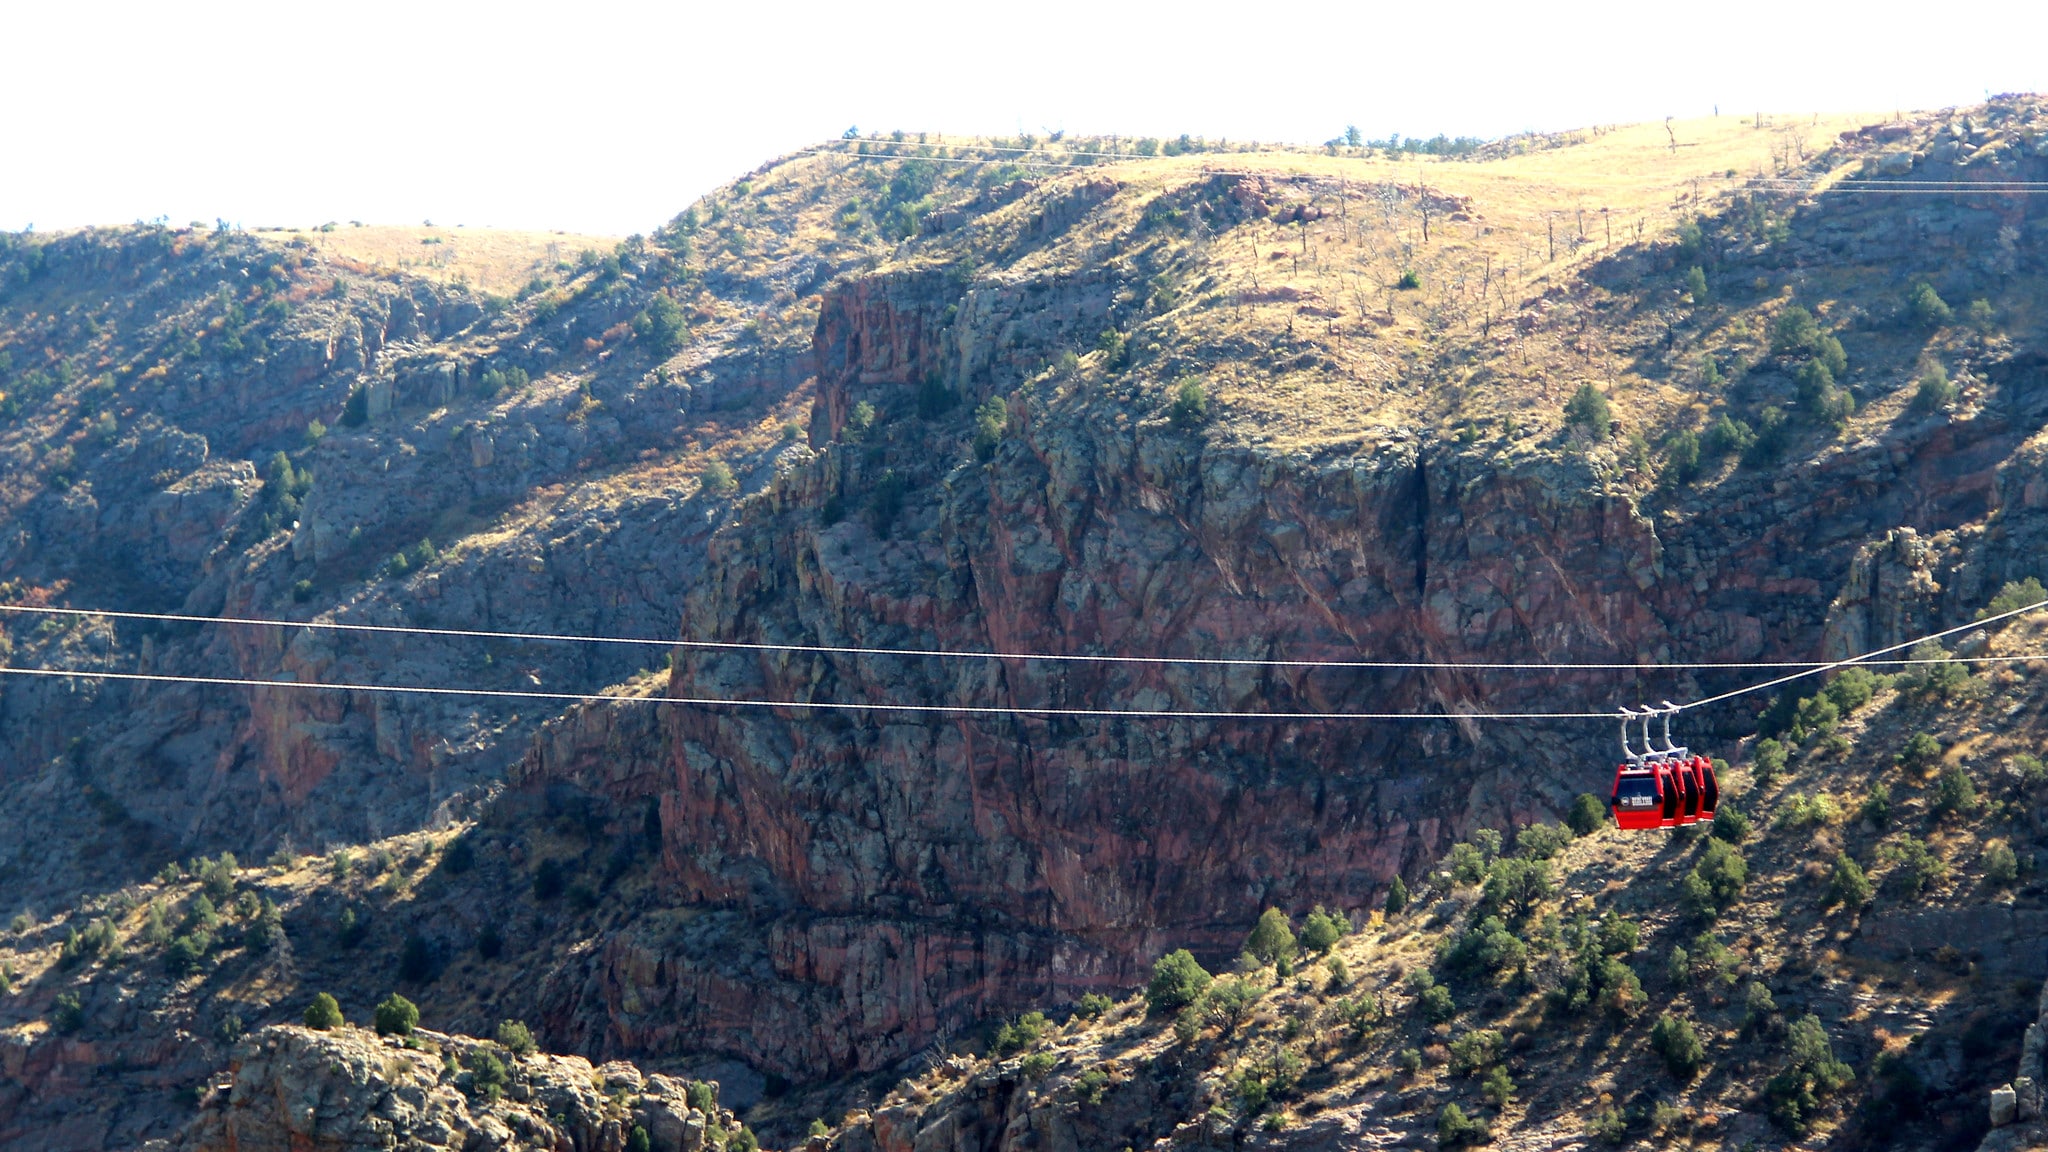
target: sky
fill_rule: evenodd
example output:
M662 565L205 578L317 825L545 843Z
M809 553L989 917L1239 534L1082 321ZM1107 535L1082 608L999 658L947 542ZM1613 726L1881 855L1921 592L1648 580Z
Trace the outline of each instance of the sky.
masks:
M74 2L11 6L0 78L0 230L51 229L149 219L305 226L327 221L541 228L614 235L653 230L701 194L787 151L857 128L970 134L1062 131L1321 143L1354 124L1369 136L1496 135L1715 113L1908 110L1974 103L1995 92L2048 90L2048 3L1955 3L1892 18L1876 5L1728 0L1706 6L1626 3L1288 4L938 3L631 5L592 0L542 6L353 0L349 3Z

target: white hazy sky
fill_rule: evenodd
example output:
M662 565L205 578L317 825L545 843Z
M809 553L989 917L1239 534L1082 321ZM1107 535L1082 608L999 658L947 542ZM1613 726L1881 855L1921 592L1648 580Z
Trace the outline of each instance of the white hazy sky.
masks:
M1369 135L1480 135L1712 113L1925 108L1977 102L1989 93L2048 89L2048 2L1913 4L1724 0L1714 4L1313 2L1146 5L1071 2L628 5L595 0L550 5L358 2L109 4L76 1L0 7L0 229L48 229L149 218L305 225L327 220L543 228L618 234L653 229L701 193L781 152L858 127L971 133L1063 130L1321 142L1354 122Z

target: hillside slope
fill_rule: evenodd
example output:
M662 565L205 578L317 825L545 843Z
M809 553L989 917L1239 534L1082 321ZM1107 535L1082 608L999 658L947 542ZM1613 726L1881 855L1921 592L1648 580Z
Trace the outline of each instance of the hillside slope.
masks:
M763 167L644 238L547 265L509 294L504 251L484 274L381 272L314 238L136 229L6 239L0 567L10 603L784 645L1275 660L1751 662L1855 651L1967 619L2007 582L2035 575L2042 527L2041 229L2020 181L2043 179L2037 102L2017 99L1895 122L1715 120L1506 142L1465 160L1174 146L1109 158L1102 142L852 140ZM596 704L6 677L0 872L24 917L6 939L9 1132L97 1098L92 1139L115 1145L176 1128L155 1097L217 1060L219 1019L286 1020L319 987L359 1009L401 986L437 1026L481 1032L506 1015L533 1020L552 1049L683 1066L736 1058L753 1071L718 1077L793 1138L810 1103L850 1097L1001 1015L1135 986L1169 947L1224 965L1264 907L1369 917L1396 875L1418 880L1459 836L1556 817L1610 757L1606 726L1032 715L1028 710L1095 706L1183 711L1585 711L1739 687L1750 671L1351 669L764 652L634 647L23 616L6 622L10 664L173 675L632 694ZM1765 698L1692 715L1694 743L1732 750ZM209 926L195 899L222 849L267 870L227 870L236 907ZM763 710L647 703L648 696L788 701ZM903 702L1028 711L941 717L889 710ZM803 701L874 706L819 715Z

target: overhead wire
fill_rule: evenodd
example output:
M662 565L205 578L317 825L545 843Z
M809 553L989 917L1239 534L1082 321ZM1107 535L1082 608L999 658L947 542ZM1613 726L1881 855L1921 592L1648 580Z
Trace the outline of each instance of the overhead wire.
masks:
M1018 705L956 705L845 701L769 700L684 696L625 696L609 693L556 692L539 689L490 689L424 685L388 685L70 669L0 667L0 675L262 688L504 699L528 699L572 703L606 702L659 703L688 706L956 715L1012 715L1085 718L1328 721L1534 721L1612 719L1616 713L1601 711L1285 712L1217 709L1143 708L1124 709ZM2046 599L1957 626L1676 706L1682 712L1766 690L1824 672L1864 663L1894 663L1881 657L1959 632L1981 627L2048 606ZM1945 658L1906 660L1911 663L1945 662Z
M298 621L261 618L108 610L0 603L0 612L74 618L100 618L176 624L259 627L333 632L522 642L608 644L720 651L739 651L894 658L981 659L986 660L1303 669L1425 671L1632 671L1636 672L1795 669L1821 669L1831 666L1829 661L1754 661L1602 662L1307 659L953 650L851 645L825 645L488 630L316 620ZM1966 658L1989 663L2048 659L2048 654ZM1934 662L1903 659L1872 661L1889 665Z
M1953 634L1979 628L2048 606L2048 598L2036 602L1842 660L1835 661L1732 691L1725 692L1681 705L1679 710L1689 710L1777 687L1807 677L1866 662L1886 663L1876 659L1889 653L1912 648L1929 641L1936 641Z
M117 672L92 670L0 667L0 675L12 675L280 689L583 702L641 703L761 709L789 709L958 715L1019 715L1065 717L1327 721L1502 720L1612 719L1613 713L1592 711L1460 713L1344 712L1281 712L1240 710L1087 708L1021 705L951 705L890 702L763 700L715 697L631 696L602 693L551 692L539 689L482 689L428 685L389 685Z

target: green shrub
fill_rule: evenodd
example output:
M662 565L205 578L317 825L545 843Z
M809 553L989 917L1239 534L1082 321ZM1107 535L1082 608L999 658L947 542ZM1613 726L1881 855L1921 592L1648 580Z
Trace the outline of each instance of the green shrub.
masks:
M1831 699L1824 695L1800 699L1792 724L1788 731L1794 740L1802 741L1814 735L1824 735L1833 731L1838 724L1841 716L1841 711Z
M1572 831L1563 825L1553 824L1532 824L1524 827L1518 834L1515 843L1517 854L1528 859L1541 861L1551 859L1574 839Z
M323 1031L330 1030L342 1026L344 1020L336 999L330 993L322 992L317 994L303 1014L303 1021L306 1027Z
M1777 827L1796 831L1832 824L1841 814L1833 798L1824 793L1809 794L1793 792L1785 801L1775 821Z
M1989 301L1981 298L1971 301L1966 310L1966 322L1971 329L1981 335L1989 334L1994 329L1995 323L1994 310Z
M1474 1074L1498 1063L1506 1053L1505 1037L1497 1030L1479 1029L1467 1033L1453 1041L1449 1047L1451 1071L1455 1074Z
M1520 969L1527 960L1527 947L1522 939L1509 930L1505 922L1497 916L1488 916L1448 943L1444 956L1446 965L1460 972L1497 977Z
M1693 973L1731 989L1738 979L1740 964L1738 957L1710 930L1704 930L1694 937L1690 951Z
M643 1126L637 1124L632 1126L625 1143L625 1152L652 1152L652 1141L648 1130ZM822 1127L821 1122L814 1120L813 1125ZM825 1134L813 1132L814 1135Z
M1777 1010L1774 998L1769 988L1761 982L1753 980L1746 985L1744 992L1744 1029L1761 1028Z
M1828 903L1840 904L1852 911L1858 910L1868 903L1872 894L1872 887L1860 865L1844 851L1837 854L1833 867L1828 892Z
M1491 867L1484 883L1483 892L1488 903L1502 911L1511 922L1523 922L1545 900L1552 896L1555 890L1548 861L1539 859L1509 858L1496 861Z
M1951 765L1942 770L1937 780L1932 810L1941 815L1967 813L1975 810L1980 804L1974 783L1966 771L1959 765Z
M1684 280L1684 290L1695 305L1704 305L1710 302L1709 288L1703 269L1698 266L1692 266L1687 270Z
M1958 393L1956 386L1950 381L1944 368L1937 364L1930 367L1919 379L1912 402L1912 408L1921 412L1933 412L1947 407L1956 400Z
M1394 286L1395 290L1400 291L1418 290L1421 286L1419 274L1415 269L1403 269Z
M1640 926L1635 922L1619 915L1610 914L1601 920L1596 940L1599 951L1605 955L1627 955L1637 950L1640 942Z
M1909 658L1917 662L1899 676L1902 689L1916 696L1931 699L1950 699L1961 693L1971 681L1968 670L1937 641L1929 639L1921 642L1908 652Z
M1445 1105L1439 1116L1437 1127L1438 1147L1444 1149L1487 1143L1491 1138L1491 1132L1487 1123L1481 1119L1468 1117L1455 1102Z
M1914 322L1922 327L1937 327L1948 324L1954 316L1951 307L1943 301L1931 284L1921 281L1912 288L1907 298L1907 308Z
M1476 846L1468 842L1460 842L1453 845L1445 862L1453 880L1458 885L1465 886L1482 884L1486 878L1488 867L1488 857Z
M1791 355L1810 351L1822 333L1810 311L1801 305L1789 305L1780 312L1773 323L1771 350L1774 355Z
M496 1028L495 1037L496 1042L514 1055L520 1057L531 1055L537 1051L537 1044L530 1029L522 1021L507 1019L501 1021Z
M976 430L973 444L976 458L984 462L990 460L1000 443L1007 426L1009 414L1007 406L1000 398L990 397L976 408Z
M1748 838L1752 830L1752 825L1748 816L1724 798L1719 802L1711 829L1711 835L1715 838L1729 843L1738 845Z
M1859 807L1859 818L1874 828L1881 830L1888 826L1891 816L1891 796L1889 786L1879 781L1873 785Z
M418 1023L420 1011L413 1002L396 993L392 993L375 1007L373 1015L375 1032L380 1035L411 1036Z
M2048 599L2048 591L2039 579L2030 576L2020 581L2005 583L1980 614L1979 618L2015 612Z
M1787 762L1787 751L1784 745L1775 739L1767 737L1758 741L1752 752L1752 761L1758 783L1766 783L1784 770Z
M81 1028L84 1022L84 1012L80 995L72 990L57 994L54 1001L51 1019L52 1026L58 1033L67 1034L75 1032Z
M1495 1108L1504 1109L1511 1103L1516 1091L1516 1087L1505 1066L1497 1065L1488 1071L1482 1082L1482 1093Z
M1174 423L1183 427L1192 427L1201 423L1208 415L1208 400L1206 392L1200 381L1191 378L1181 382L1177 387L1170 411L1170 417Z
M1074 1013L1076 1017L1085 1020L1097 1019L1113 1009L1114 1003L1108 996L1098 993L1089 993L1083 995L1076 1004Z
M1691 974L1691 961L1689 952L1682 946L1674 945L1667 959L1666 975L1672 984L1682 986L1690 982Z
M1756 441L1756 436L1749 424L1723 413L1709 427L1702 441L1702 448L1710 455L1717 457L1740 456L1751 450Z
M509 1071L505 1063L489 1050L479 1049L471 1053L466 1062L471 1078L471 1091L475 1096L490 1101L495 1101L501 1098L510 1081Z
M1374 1028L1385 1020L1384 1007L1379 996L1373 993L1365 993L1358 996L1342 1000L1336 1005L1338 1018L1348 1026L1353 1042L1363 1042Z
M1186 949L1180 949L1162 956L1155 963L1145 994L1149 1013L1173 1013L1193 1003L1210 987L1213 978Z
M1868 702L1874 694L1878 684L1876 677L1867 670L1859 667L1851 667L1840 670L1823 690L1824 695L1832 702L1843 716L1851 714Z
M1567 402L1564 411L1565 426L1580 428L1597 436L1605 436L1610 430L1612 418L1611 408L1605 396L1589 381L1581 385Z
M1798 402L1801 408L1816 420L1840 427L1854 410L1853 397L1836 386L1834 374L1823 360L1817 358L1805 362L1796 373Z
M337 942L341 947L351 949L360 943L367 933L369 924L367 915L359 913L354 907L345 907L336 920L336 934Z
M842 438L849 442L859 442L873 426L877 414L875 408L871 402L863 400L857 403L850 412L842 428Z
M1123 366L1127 347L1125 338L1113 329L1106 329L1099 334L1097 342L1097 350L1102 353L1103 367L1114 370Z
M1396 1058L1396 1065L1405 1074L1412 1076L1419 1072L1423 1065L1422 1053L1417 1049L1413 1048L1402 1049Z
M1327 990L1340 991L1350 986L1351 979L1348 967L1340 954L1330 954L1327 959L1326 964L1328 975Z
M1887 885L1904 898L1915 899L1947 879L1948 865L1931 851L1927 843L1906 835L1899 842L1882 846L1879 850L1880 858L1895 865L1887 878Z
M1808 1015L1793 1023L1788 1033L1788 1058L1784 1068L1767 1082L1764 1093L1769 1115L1773 1122L1795 1135L1804 1135L1810 1128L1813 1115L1825 1099L1851 1082L1855 1075L1847 1065L1835 1059L1824 1029L1816 1017Z
M1584 836L1589 835L1603 827L1609 818L1608 806L1599 797L1590 793L1582 793L1574 799L1567 813L1565 822L1575 835Z
M1766 405L1758 414L1758 420L1753 440L1742 456L1742 465L1754 469L1766 468L1776 464L1789 446L1792 433L1791 423L1784 411L1775 405Z
M244 945L253 953L266 953L285 940L285 932L280 909L268 897L261 899L255 915L244 933Z
M104 918L97 918L90 922L84 932L68 927L59 958L60 965L68 968L93 957L103 957L112 962L117 961L123 956L118 932L111 921Z
M1671 1074L1682 1081L1691 1080L1698 1072L1704 1060L1704 1048L1692 1023L1686 1019L1666 1013L1660 1017L1653 1027L1650 1038L1651 1047L1664 1061Z
M1038 1051L1027 1055L1021 1063L1020 1070L1025 1078L1031 1080L1041 1079L1052 1070L1056 1062L1056 1058L1052 1052Z
M1689 430L1682 430L1667 440L1665 448L1666 458L1661 480L1668 486L1681 486L1690 482L1698 472L1700 453L1700 441L1698 436Z
M1259 988L1241 977L1232 976L1216 980L1204 994L1198 1005L1204 1020L1219 1027L1226 1036L1233 1034L1249 1015L1259 996Z
M1628 1133L1627 1121L1619 1111L1612 1107L1605 1107L1588 1120L1586 1129L1588 1137L1608 1144L1619 1145L1626 1141Z
M515 366L501 369L488 369L480 375L476 388L486 400L506 391L523 391L530 383L530 376L525 369Z
M1327 953L1343 935L1345 929L1337 917L1328 912L1319 904L1309 914L1304 923L1299 942L1303 952L1319 956Z
M1418 998L1418 1005L1426 1021L1432 1024L1447 1022L1456 1015L1456 1002L1447 987L1440 985L1434 985L1424 990Z
M705 467L700 475L700 482L704 490L715 495L722 495L730 492L737 487L737 482L731 469L723 460L713 459Z
M1100 1104L1110 1084L1110 1075L1100 1067L1087 1069L1074 1079L1075 1098L1089 1105L1096 1105Z
M1747 880L1746 865L1740 853L1724 840L1709 839L1699 861L1681 884L1681 898L1688 912L1695 916L1712 918L1733 904L1738 899Z
M210 935L202 932L178 935L165 950L164 961L167 970L175 977L187 976L199 970L212 943Z
M1988 882L1998 886L2008 886L2018 878L2018 857L2005 840L1992 840L1986 844L1982 857L1984 874Z
M1048 1028L1050 1022L1042 1012L1032 1011L998 1027L990 1047L997 1057L1006 1056L1030 1047L1037 1042Z
M686 1087L686 1097L689 1108L709 1116L717 1111L716 1089L713 1084L703 1081L690 1081Z
M1923 770L1938 761L1943 751L1940 741L1931 734L1921 732L1911 736L1896 758L1903 767L1915 770Z
M679 304L666 294L657 293L650 300L646 308L632 318L632 330L636 338L648 343L656 358L664 358L682 347L688 336L688 330L683 311Z
M1296 953L1297 943L1287 916L1276 908L1268 908L1263 913L1243 944L1242 951L1253 956L1263 964L1273 964L1284 958L1290 958Z

